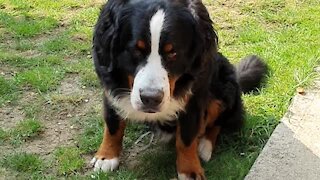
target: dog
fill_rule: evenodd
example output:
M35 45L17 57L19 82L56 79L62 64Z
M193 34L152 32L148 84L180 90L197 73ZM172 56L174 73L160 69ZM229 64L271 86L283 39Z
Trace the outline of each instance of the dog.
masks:
M160 131L167 134L174 134L177 158L176 159L176 168L179 179L206 179L200 160L209 161L216 142L217 137L222 129L236 130L244 123L244 111L241 97L242 93L249 92L259 87L266 73L267 65L258 57L253 55L241 60L237 67L232 66L227 58L218 52L218 38L206 8L200 0L109 0L103 7L95 27L93 41L93 56L96 73L104 89L103 98L105 127L102 143L91 162L95 170L112 171L118 168L126 121L146 122L155 126Z

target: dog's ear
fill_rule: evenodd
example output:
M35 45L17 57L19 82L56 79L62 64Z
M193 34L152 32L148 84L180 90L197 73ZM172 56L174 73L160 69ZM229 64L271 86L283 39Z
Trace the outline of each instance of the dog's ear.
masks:
M201 40L203 41L205 49L208 50L217 50L218 42L218 38L215 31L214 30L212 25L212 21L206 8L202 2L201 0L186 0L188 9L194 17L198 24L198 29L201 35L202 35Z
M217 52L218 44L218 38L216 33L212 25L212 21L211 20L208 12L201 0L185 0L186 4L187 2L187 7L197 22L195 43L197 46L197 54L196 61L194 61L192 68L193 73L197 73L204 65L205 67L206 61L212 60Z
M96 68L99 67L103 71L107 71L108 73L112 72L116 65L115 56L116 51L117 53L117 49L118 44L117 39L119 36L119 22L118 22L120 14L120 10L123 6L125 2L120 0L118 1L114 1L106 4L103 8L96 24L93 37L93 56Z

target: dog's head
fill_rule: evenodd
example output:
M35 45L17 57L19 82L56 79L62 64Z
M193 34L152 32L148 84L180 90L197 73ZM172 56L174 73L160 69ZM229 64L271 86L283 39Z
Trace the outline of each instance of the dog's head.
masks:
M132 1L118 9L117 16L112 23L116 23L116 27L112 35L112 41L108 42L110 47L109 56L112 56L107 68L109 73L115 76L121 72L121 76L126 75L127 83L130 90L130 95L124 96L119 94L117 98L112 100L114 105L124 112L125 116L134 116L133 114L141 114L145 116L143 119L148 119L148 117L165 118L169 118L165 115L174 115L177 111L182 110L186 102L186 96L191 92L193 82L203 66L205 60L207 55L211 51L215 51L216 45L216 36L212 28L209 16L205 8L200 1L182 1ZM122 81L124 80L114 76L115 81ZM114 90L125 88L116 86ZM128 99L131 103L125 105L120 103L127 103ZM118 94L113 94L114 98Z

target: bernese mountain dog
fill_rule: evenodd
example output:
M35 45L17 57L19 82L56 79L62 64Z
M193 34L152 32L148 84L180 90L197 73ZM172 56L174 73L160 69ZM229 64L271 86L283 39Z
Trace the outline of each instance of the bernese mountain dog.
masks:
M93 41L93 57L96 72L103 86L104 117L105 125L103 139L100 147L91 162L95 170L112 171L118 168L124 133L127 121L147 122L167 134L174 134L176 150L176 168L178 175L178 179L206 179L200 160L209 161L219 133L223 128L232 129L237 129L243 124L244 116L241 94L256 89L260 84L266 72L266 64L256 56L250 56L242 60L236 68L230 64L226 57L217 51L218 38L212 26L212 22L206 9L201 0L109 0L103 8L95 26Z

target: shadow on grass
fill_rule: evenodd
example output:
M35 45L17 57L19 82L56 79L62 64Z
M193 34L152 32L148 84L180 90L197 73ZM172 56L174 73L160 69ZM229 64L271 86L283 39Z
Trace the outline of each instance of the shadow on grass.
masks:
M202 162L206 175L208 179L224 179L228 176L228 179L243 179L247 174L259 153L270 136L274 128L277 124L277 121L275 117L264 117L247 114L246 117L246 124L240 131L232 133L228 132L222 132L218 139L212 158L208 163ZM139 162L135 167L129 170L136 172L138 177L144 179L170 179L176 177L176 165L175 167L176 155L174 143L174 142L165 145L163 144L158 144L147 152L142 152ZM259 126L256 125L258 121Z
M130 171L134 171L137 172L137 176L142 179L159 180L164 180L171 179L176 177L176 153L174 143L171 143L167 144L158 144L152 149L147 152L142 152L140 160L138 164Z
M206 175L208 179L224 179L228 176L228 179L243 179L246 175L272 132L272 130L277 124L275 117L263 117L247 114L246 118L247 122L243 128L240 131L232 133L228 132L224 132L219 136L215 151L214 150L212 158L208 163L202 162ZM132 167L123 167L126 172L133 172L138 178L154 180L171 179L176 177L176 153L174 141L168 144L157 144L148 149L148 151L144 151L135 157L135 161L139 161ZM251 125L258 121L260 121L259 126ZM126 165L129 162L125 162ZM248 122L252 121L252 123Z
M237 132L232 133L228 132L222 132L217 142L216 147L211 160L207 163L203 164L207 178L210 179L224 179L228 176L228 179L243 179L250 169L252 165L270 136L274 128L278 123L275 117L264 117L247 114L246 117L246 121L244 127ZM255 125L259 123L259 126Z

